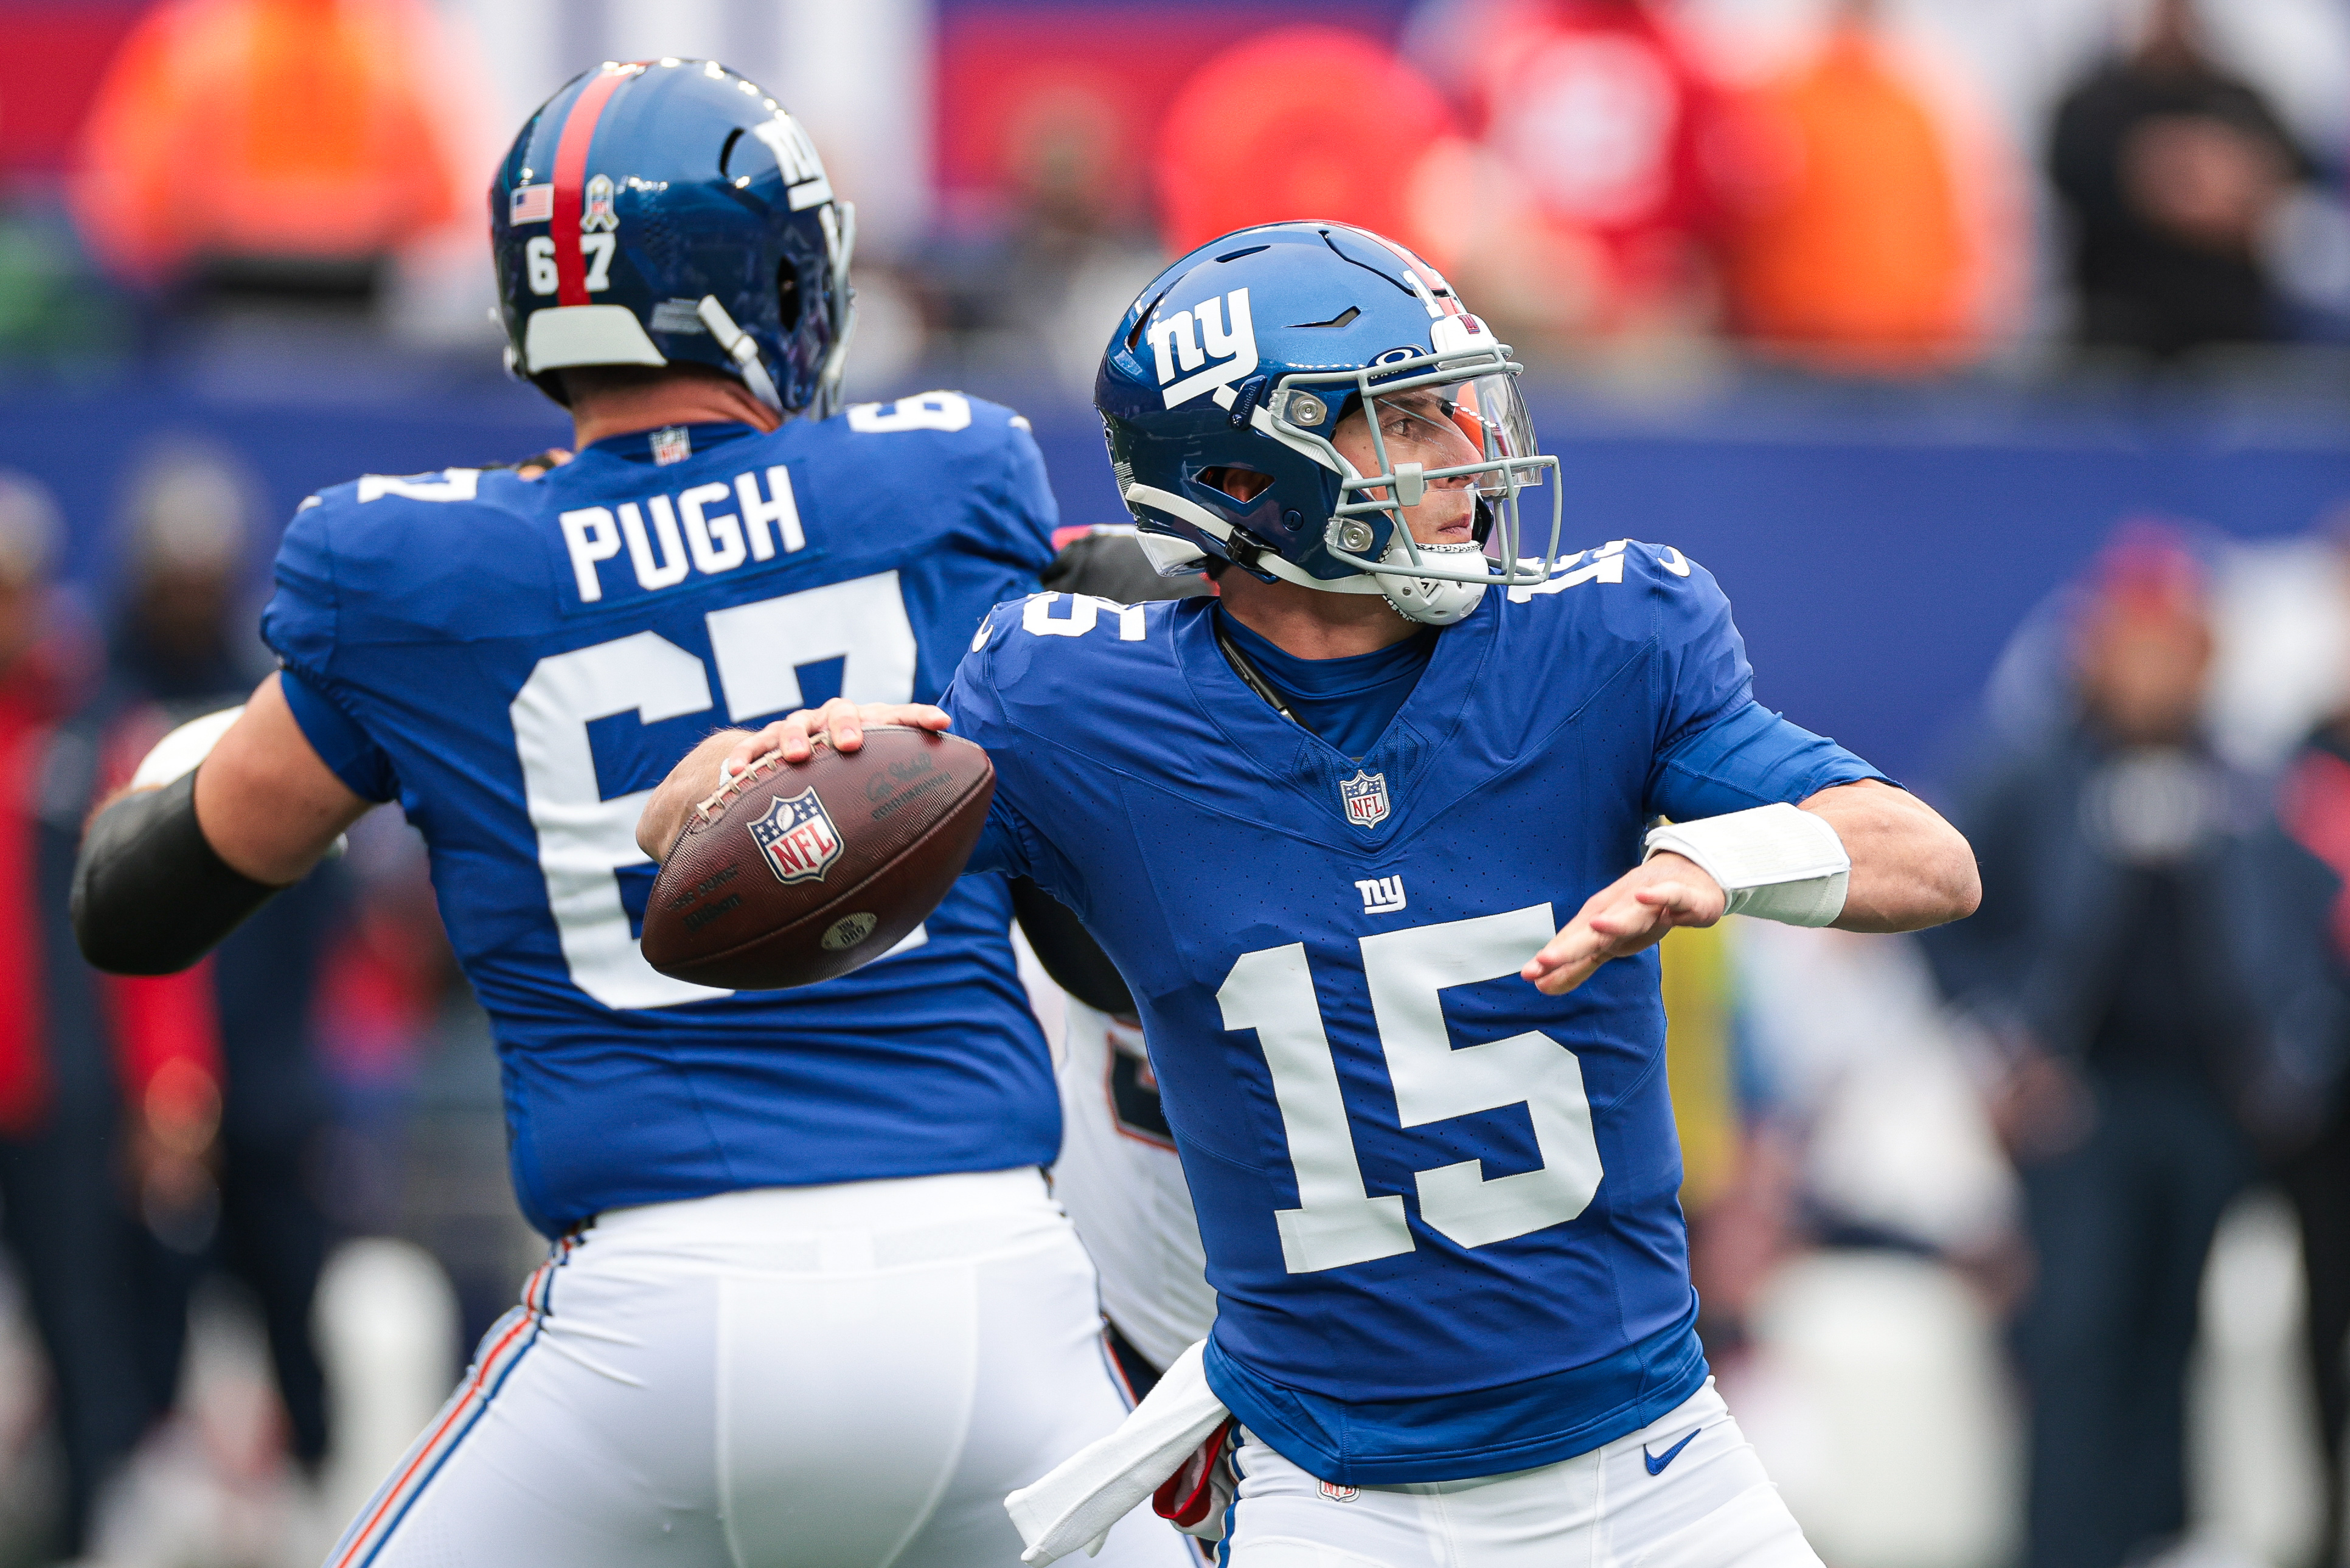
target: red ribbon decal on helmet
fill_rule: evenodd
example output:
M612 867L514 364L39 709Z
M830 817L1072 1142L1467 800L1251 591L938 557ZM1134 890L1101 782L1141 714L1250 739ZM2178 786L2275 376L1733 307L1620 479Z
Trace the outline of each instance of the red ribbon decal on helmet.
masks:
M550 226L557 274L559 305L567 306L589 304L581 244L581 226L586 165L596 126L609 99L624 81L643 71L639 64L604 69L585 87L569 110L559 139L553 172L553 210Z

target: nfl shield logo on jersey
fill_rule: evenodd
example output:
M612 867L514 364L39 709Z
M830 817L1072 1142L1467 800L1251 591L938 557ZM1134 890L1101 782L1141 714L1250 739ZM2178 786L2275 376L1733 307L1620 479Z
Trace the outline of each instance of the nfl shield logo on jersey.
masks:
M1391 809L1385 774L1374 774L1359 770L1353 778L1340 781L1339 787L1347 818L1351 824L1367 829L1376 826L1388 816Z
M778 880L787 884L812 878L821 880L831 864L840 857L842 846L833 823L813 786L796 795L775 800L766 815L747 826Z

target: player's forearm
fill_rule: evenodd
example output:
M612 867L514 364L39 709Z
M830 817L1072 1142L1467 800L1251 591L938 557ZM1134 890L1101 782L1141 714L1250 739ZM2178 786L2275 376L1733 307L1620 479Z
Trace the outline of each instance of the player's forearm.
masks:
M639 847L657 864L663 863L692 809L719 785L721 760L751 732L730 729L712 733L683 758L651 794L637 826L636 837Z
M205 839L226 865L257 882L281 888L300 881L372 804L347 787L309 746L273 674L257 688L244 711L210 752L196 773L193 805Z
M1927 804L1908 793L1874 780L1822 790L1800 804L1834 826L1852 861L1843 911L1832 924L1844 930L1877 933L1912 931L1960 919L1974 911L1981 893L1973 854L1966 840Z

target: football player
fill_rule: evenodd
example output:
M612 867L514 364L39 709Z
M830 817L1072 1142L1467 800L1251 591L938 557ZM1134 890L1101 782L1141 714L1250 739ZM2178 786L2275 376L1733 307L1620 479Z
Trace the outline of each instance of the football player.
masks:
M1080 916L1131 987L1202 1231L1219 1313L1192 1365L1236 1428L1234 1501L1205 1525L1240 1566L1347 1559L1405 1568L1517 1568L1572 1560L1814 1567L1817 1562L1711 1385L1694 1324L1654 946L1667 929L1733 912L1867 932L1914 929L1969 913L1978 893L1969 846L1937 815L1852 753L1759 706L1728 603L1710 575L1673 548L1617 540L1558 557L1555 461L1537 455L1509 357L1428 263L1370 233L1303 222L1242 230L1181 259L1142 292L1112 338L1097 383L1114 470L1162 571L1208 570L1222 596L1137 607L1043 595L994 610L939 710L837 702L697 750L650 802L643 836L658 843L730 758L806 756L812 726L845 748L882 720L951 727L991 751L998 786L973 869L1026 874ZM1032 1562L1089 1538L1106 1496L1172 1469L1110 1477L1034 1539ZM1098 1462L1132 1470L1179 1366ZM1521 507L1548 496L1549 526L1521 529Z
M299 878L353 819L395 797L428 841L442 917L498 1037L517 1195L554 1248L438 1417L349 1528L333 1563L1011 1566L1022 1550L999 1496L1118 1424L1125 1408L1104 1357L1093 1271L1040 1176L1060 1138L1050 1060L1014 971L1003 878L967 877L911 938L851 979L786 994L733 994L668 980L647 966L634 939L653 871L630 838L648 787L710 726L800 709L823 696L903 701L937 693L990 604L1035 587L1055 509L1024 420L950 392L835 412L850 317L851 223L803 129L753 83L711 61L609 65L568 83L523 128L491 190L493 240L514 367L572 412L578 455L536 477L463 469L341 485L307 502L286 532L263 631L283 663L208 750L184 737L92 826L80 863L75 917L93 961L132 973L183 967L275 889ZM1122 1563L1181 1568L1185 1543L1146 1517L1110 1542Z

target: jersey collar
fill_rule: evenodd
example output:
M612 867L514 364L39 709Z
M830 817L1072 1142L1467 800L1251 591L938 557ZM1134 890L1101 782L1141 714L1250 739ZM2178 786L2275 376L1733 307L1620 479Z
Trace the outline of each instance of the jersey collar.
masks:
M589 444L580 454L596 453L649 466L665 466L681 462L742 438L759 433L754 426L737 421L711 421L682 424L606 437ZM677 444L681 436L684 446L681 454Z
M1439 753L1470 743L1468 719L1496 638L1499 596L1490 594L1471 616L1440 631L1428 667L1412 692L1369 753L1357 761L1347 758L1325 741L1276 712L1233 671L1214 643L1213 599L1184 601L1171 617L1173 648L1192 697L1236 754L1270 780L1305 795L1315 806L1313 836L1324 841L1382 849L1404 825L1422 815L1417 808L1441 804L1418 801L1414 787ZM1367 828L1347 824L1339 784L1359 774L1384 782L1389 805L1383 820Z

